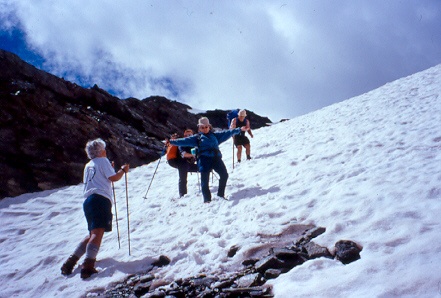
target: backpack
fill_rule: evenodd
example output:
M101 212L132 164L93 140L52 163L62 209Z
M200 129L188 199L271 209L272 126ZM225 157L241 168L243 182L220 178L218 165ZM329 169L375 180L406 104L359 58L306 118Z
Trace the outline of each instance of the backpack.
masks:
M234 118L238 117L238 112L239 114L240 109L237 109L233 110L228 113L227 112L228 128L230 128L231 122Z
M175 146L171 145L167 147L166 153L166 157L167 161L173 159L179 158L180 156L178 146Z

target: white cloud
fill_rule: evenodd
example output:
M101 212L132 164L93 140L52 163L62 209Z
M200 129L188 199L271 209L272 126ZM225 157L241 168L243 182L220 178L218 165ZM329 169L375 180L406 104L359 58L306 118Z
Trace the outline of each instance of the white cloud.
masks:
M98 85L104 89L118 91L118 96L144 98L151 95L162 95L185 102L195 108L208 109L241 107L269 116L274 122L283 117L293 117L370 90L384 83L440 63L441 37L438 30L441 18L439 13L441 4L433 1L423 1L402 3L398 1L341 1L337 4L319 1L276 3L272 1L111 1L107 0L93 1L19 1L11 3L4 1L0 4L11 15L11 6L15 7L17 23L26 33L28 43L46 59L45 69L57 75ZM2 16L2 29L6 22ZM168 91L167 84L174 84Z

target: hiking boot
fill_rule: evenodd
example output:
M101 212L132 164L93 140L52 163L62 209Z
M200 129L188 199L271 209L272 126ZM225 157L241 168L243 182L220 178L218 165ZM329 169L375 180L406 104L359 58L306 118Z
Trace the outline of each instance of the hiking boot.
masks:
M61 269L61 274L64 275L68 275L72 274L72 272L75 266L79 259L76 255L71 255L65 262L62 266Z
M98 273L98 271L94 268L96 260L96 259L85 258L84 262L82 265L81 274L81 278L84 279L88 278L93 274Z
M249 155L247 155L247 160L251 160L251 156Z
M238 162L239 163L242 161L239 159Z

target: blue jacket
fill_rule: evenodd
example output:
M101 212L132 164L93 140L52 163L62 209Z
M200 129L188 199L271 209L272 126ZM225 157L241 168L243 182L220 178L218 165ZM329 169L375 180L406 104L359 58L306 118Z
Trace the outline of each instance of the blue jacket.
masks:
M189 137L172 140L170 140L170 144L183 147L198 147L198 156L203 156L212 157L216 156L220 157L222 156L219 149L219 145L227 140L234 135L239 134L241 131L240 127L235 129L216 132L210 132L206 134L199 133Z

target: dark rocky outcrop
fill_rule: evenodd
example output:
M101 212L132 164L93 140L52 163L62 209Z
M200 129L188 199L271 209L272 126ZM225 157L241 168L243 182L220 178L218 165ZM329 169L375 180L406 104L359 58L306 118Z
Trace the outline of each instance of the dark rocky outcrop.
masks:
M103 293L95 292L91 295L102 295L106 297L141 297L145 298L168 297L207 297L227 298L248 297L273 297L271 286L266 285L267 280L276 278L295 267L315 258L324 257L332 259L335 257L326 248L312 242L312 239L325 232L326 228L316 227L308 230L290 246L278 247L272 247L267 255L259 259L247 259L242 262L244 268L232 273L227 277L222 278L214 276L201 275L184 279L180 279L170 283L162 280L156 280L155 276L151 273L154 268L153 264L168 265L168 262L160 262L169 258L162 256L149 267L145 273L130 276L124 281L115 285ZM354 256L359 255L361 247L353 241L341 240L336 243L336 258L347 265L347 259L342 257L341 252L351 258L351 262L355 260ZM240 247L234 245L227 254L232 258ZM357 253L354 255L354 247L358 248Z
M189 112L190 106L159 96L153 96L140 100L133 98L121 100L95 85L89 90L38 69L28 64L15 55L0 49L0 152L0 179L2 183L0 190L0 198L81 183L82 169L87 160L83 147L89 139L100 137L107 142L108 156L118 166L126 162L135 167L158 159L163 149L162 139L174 132L180 133L187 127L196 129L197 119L204 115L208 115L215 126L227 128L226 111L217 110L197 115ZM253 128L265 126L271 120L248 112Z

